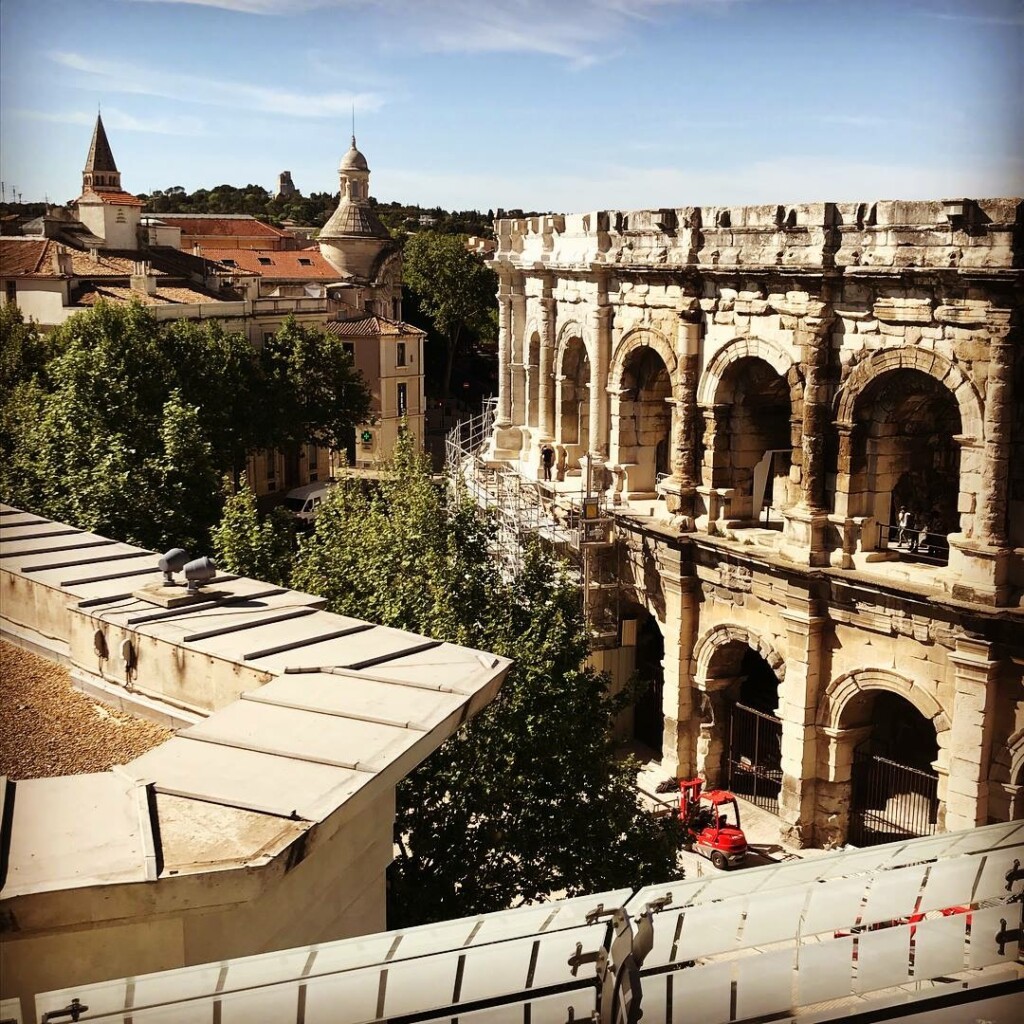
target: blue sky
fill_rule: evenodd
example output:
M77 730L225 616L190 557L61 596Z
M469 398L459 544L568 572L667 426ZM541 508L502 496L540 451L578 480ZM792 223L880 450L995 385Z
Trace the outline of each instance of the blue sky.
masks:
M372 192L380 199L451 207L574 210L738 203L1024 194L1024 0L0 0L0 179L27 200L75 198L98 104L128 190L258 183L270 188L285 167L303 192L337 189L336 163L347 147L353 103L358 139L373 171Z

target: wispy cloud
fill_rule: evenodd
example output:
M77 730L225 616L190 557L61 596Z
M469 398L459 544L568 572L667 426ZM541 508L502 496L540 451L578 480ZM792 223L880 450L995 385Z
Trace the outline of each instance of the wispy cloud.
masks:
M977 13L964 13L928 10L924 12L926 16L941 20L997 26L1024 27L1024 11L991 14Z
M198 136L207 134L205 124L200 118L185 116L156 116L140 118L108 106L102 113L106 127L113 130L177 136ZM93 126L97 113L85 111L49 112L27 109L11 110L11 115L28 120L52 123Z
M367 92L335 93L306 93L254 85L227 79L218 79L171 71L119 61L99 59L71 52L57 51L48 56L58 64L92 78L97 89L113 93L149 95L199 104L239 108L262 113L305 118L331 118L347 115L353 107L359 111L374 111L380 109L384 101L382 95Z
M406 38L427 52L494 53L516 53L544 55L567 60L574 67L587 67L608 54L609 46L615 45L633 21L653 21L671 11L723 9L754 0L299 0L297 0L133 0L140 3L173 2L212 7L243 14L288 16L326 8L377 8L386 18L392 34Z

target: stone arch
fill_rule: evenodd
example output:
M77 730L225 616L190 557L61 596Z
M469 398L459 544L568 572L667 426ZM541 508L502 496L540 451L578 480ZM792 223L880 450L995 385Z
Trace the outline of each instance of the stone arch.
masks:
M711 664L715 654L722 648L737 641L745 644L762 656L776 675L781 685L785 678L786 663L771 643L746 627L736 623L725 623L714 627L698 641L693 650L693 661L695 665L694 681L699 689L705 689Z
M629 356L638 348L649 347L659 355L667 370L672 383L673 394L677 392L678 384L677 372L678 360L671 344L660 331L649 327L637 327L626 332L615 349L611 360L608 384L609 391L615 392L621 389L623 376Z
M926 720L930 721L935 729L941 751L945 745L944 735L950 728L950 720L941 706L927 691L913 684L912 680L894 671L886 669L857 669L839 676L828 685L818 708L817 725L822 728L840 731L843 712L851 700L866 690L884 690L904 698L916 708Z
M855 420L855 409L857 400L871 382L881 375L894 370L907 369L920 371L936 379L951 392L959 407L963 434L979 442L984 442L984 417L982 400L974 384L958 366L938 353L916 347L892 347L879 350L857 363L837 394L835 407L837 423L852 426Z
M712 357L705 368L698 386L697 401L700 406L710 406L715 403L724 373L731 364L743 358L752 357L760 359L767 363L776 373L790 384L792 390L794 376L790 372L795 363L792 358L779 344L754 336L741 336L727 343Z
M586 349L588 358L593 362L592 354L587 338L587 333L577 321L568 321L560 329L557 336L553 363L555 376L560 376L563 372L563 363L567 347L570 341L575 338L581 339Z

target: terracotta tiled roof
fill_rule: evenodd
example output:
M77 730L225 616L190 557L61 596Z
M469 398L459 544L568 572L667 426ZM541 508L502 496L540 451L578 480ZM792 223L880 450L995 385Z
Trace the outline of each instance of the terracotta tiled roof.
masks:
M53 264L54 243L48 240L24 239L0 239L0 275L7 277L38 275L42 274L48 276L54 273Z
M200 251L205 258L247 273L255 273L266 279L335 282L343 276L315 249L285 251L265 250L243 250L201 247Z
M251 217L237 217L225 216L220 218L180 216L173 214L158 214L159 220L168 226L180 228L184 234L200 237L265 237L269 239L288 238L288 234L270 225Z
M117 303L127 303L134 300L143 305L150 306L165 304L202 304L206 305L224 300L209 293L188 287L178 286L158 287L152 296L126 286L104 285L82 293L77 298L76 305L91 306L102 300Z
M363 314L347 318L341 318L328 322L325 326L330 333L342 338L384 336L413 336L424 335L425 332L409 324L380 316Z
M90 190L84 192L76 202L101 202L105 204L144 207L144 201L125 191Z

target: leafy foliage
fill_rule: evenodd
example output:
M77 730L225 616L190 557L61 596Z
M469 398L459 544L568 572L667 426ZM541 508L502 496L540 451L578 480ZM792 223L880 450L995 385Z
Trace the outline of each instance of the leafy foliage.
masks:
M162 325L138 303L120 307L103 303L73 317L42 340L16 316L5 314L0 321L4 374L0 435L7 457L0 466L0 489L9 501L51 517L148 547L205 547L221 509L221 478L228 473L238 481L248 452L285 443L335 443L340 431L367 415L370 395L338 341L324 332L288 321L262 352L256 352L243 336L226 334L217 324L180 321Z
M487 264L465 248L465 237L444 235L433 232L421 232L407 239L404 250L404 284L415 294L417 307L426 317L443 346L440 381L440 394L446 398L450 391L452 368L457 357L469 341L495 338L497 328L497 277ZM430 338L427 345L427 357L432 356Z
M277 507L264 517L259 513L255 496L251 489L244 484L239 490L227 498L220 521L213 531L214 552L218 566L230 572L278 585L286 585L290 574L294 548L295 532L294 519L284 508Z
M300 548L292 585L327 597L330 609L511 657L516 661L498 697L488 709L444 745L399 787L397 831L400 853L392 868L390 925L399 926L488 911L566 891L570 894L670 877L677 840L672 823L656 822L637 806L632 763L617 761L608 736L618 704L607 696L605 680L583 666L588 642L578 588L563 568L535 546L528 549L524 572L510 579L489 556L492 527L468 501L434 486L424 460L403 440L374 494L343 482L321 507L314 534Z

